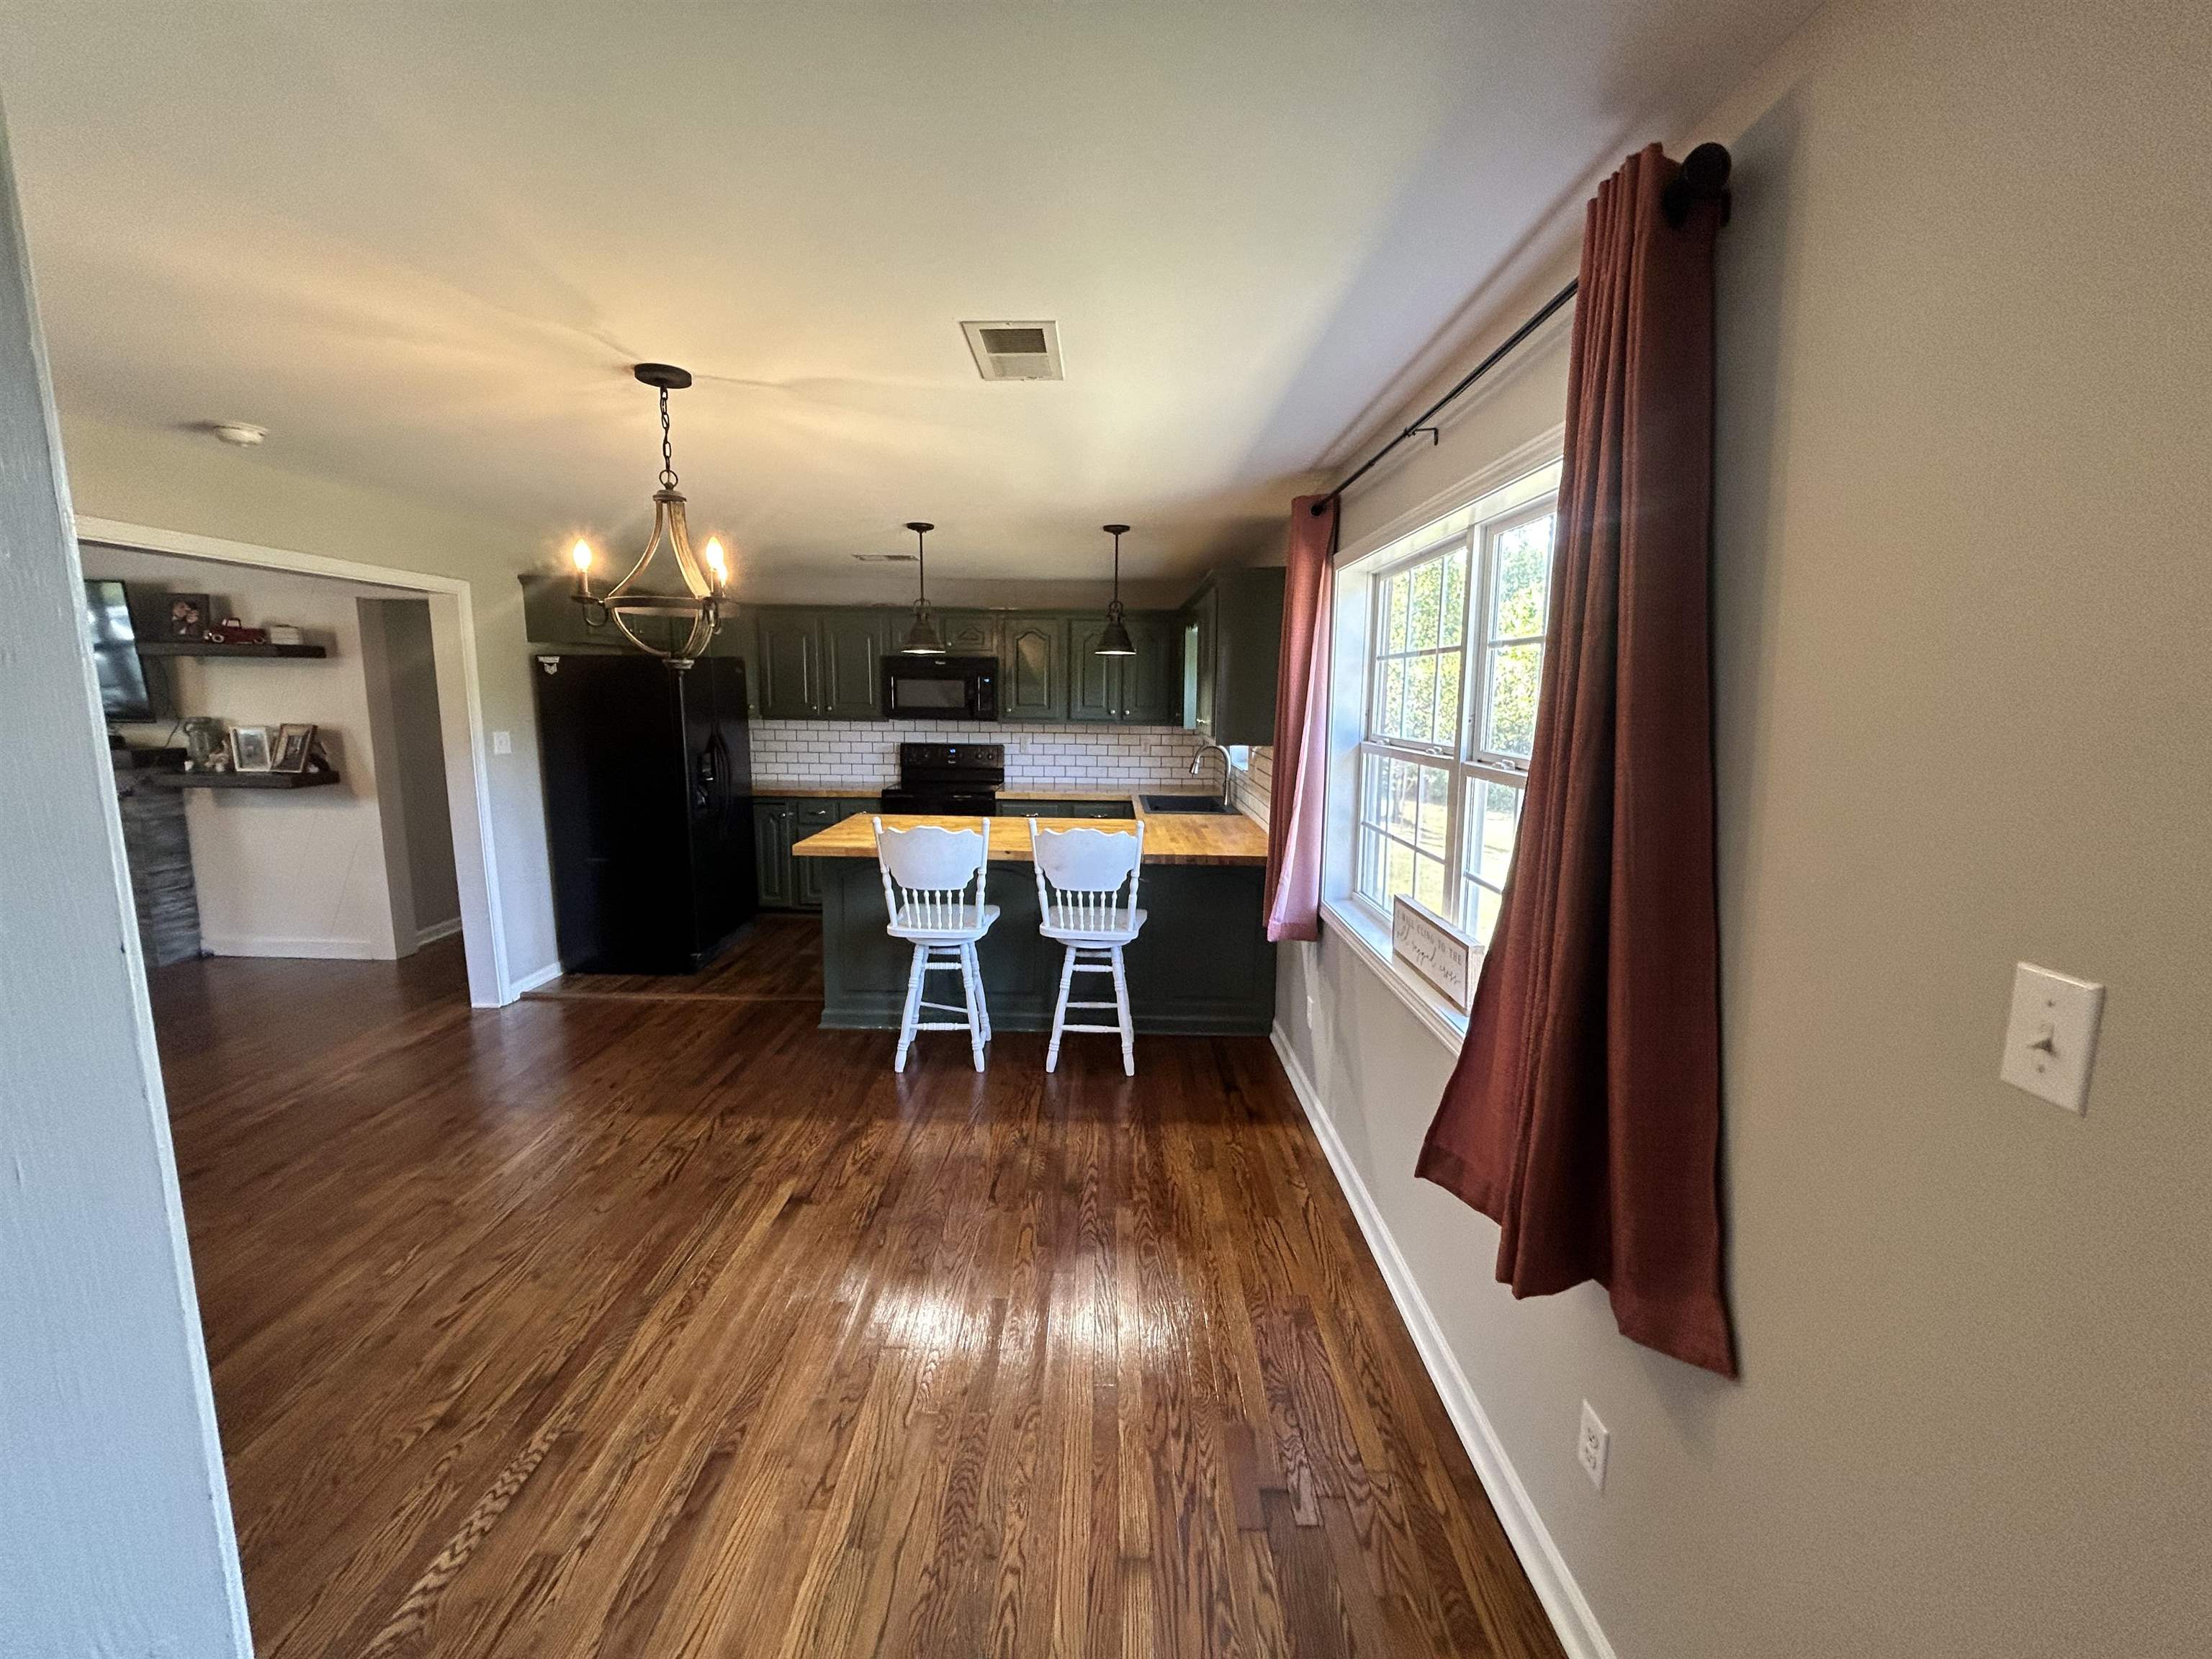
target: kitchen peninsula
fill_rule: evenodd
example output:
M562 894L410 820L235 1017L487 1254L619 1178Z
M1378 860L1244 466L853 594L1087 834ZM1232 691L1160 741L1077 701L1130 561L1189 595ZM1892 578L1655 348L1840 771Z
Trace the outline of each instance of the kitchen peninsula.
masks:
M1142 817L1146 838L1139 903L1149 913L1145 930L1126 954L1133 1018L1139 1034L1265 1034L1274 1012L1274 951L1264 936L1263 892L1267 832L1243 814L1146 811L1132 799L1127 817L1038 817L1042 828L1130 829ZM811 860L822 899L824 1027L897 1030L908 980L911 947L887 936L885 901L875 859L871 815L847 818L792 847L793 857ZM1061 947L1037 933L1038 908L1027 818L884 814L886 825L936 824L957 829L988 823L990 838L987 896L1002 913L978 950L994 1025L1017 1031L1048 1030L1061 963Z

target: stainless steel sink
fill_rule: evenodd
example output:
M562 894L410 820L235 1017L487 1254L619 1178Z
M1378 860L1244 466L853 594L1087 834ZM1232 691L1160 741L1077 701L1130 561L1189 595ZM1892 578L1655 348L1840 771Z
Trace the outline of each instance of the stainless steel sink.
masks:
M1185 795L1146 795L1139 797L1145 811L1152 813L1228 814L1233 810L1219 799Z

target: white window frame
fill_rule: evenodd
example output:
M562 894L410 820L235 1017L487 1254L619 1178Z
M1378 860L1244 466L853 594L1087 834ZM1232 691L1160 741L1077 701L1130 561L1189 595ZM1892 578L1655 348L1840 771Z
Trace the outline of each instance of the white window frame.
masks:
M1365 818L1365 773L1370 761L1396 760L1444 771L1446 793L1443 860L1447 918L1474 931L1468 890L1474 885L1500 892L1503 884L1467 870L1467 836L1479 833L1480 811L1469 811L1474 785L1498 782L1526 794L1528 760L1482 744L1489 726L1494 655L1504 649L1530 644L1548 646L1550 583L1547 582L1546 630L1532 635L1492 637L1489 632L1497 592L1499 540L1506 532L1557 512L1557 461L1552 461L1377 550L1339 577L1358 585L1359 699L1348 778L1352 795L1343 897L1377 927L1389 927L1389 910L1362 885L1370 838L1407 844ZM1465 609L1461 632L1460 718L1449 740L1423 742L1376 732L1384 662L1394 654L1383 650L1389 621L1376 599L1385 583L1401 573L1456 552L1466 557Z

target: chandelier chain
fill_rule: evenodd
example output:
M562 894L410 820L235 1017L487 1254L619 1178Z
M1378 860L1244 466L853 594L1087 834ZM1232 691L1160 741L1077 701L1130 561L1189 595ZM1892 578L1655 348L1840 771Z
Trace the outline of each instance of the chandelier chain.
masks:
M678 483L678 476L672 466L672 451L669 406L669 389L664 386L659 389L659 411L662 433L663 465L659 477L664 489L673 489Z

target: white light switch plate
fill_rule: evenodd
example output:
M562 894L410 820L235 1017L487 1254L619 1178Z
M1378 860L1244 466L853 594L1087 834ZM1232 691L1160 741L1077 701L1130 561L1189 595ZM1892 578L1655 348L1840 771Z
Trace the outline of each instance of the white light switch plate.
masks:
M512 732L503 730L495 730L491 734L493 752L496 755L510 755L513 750Z
M2083 1112L2094 1054L2105 987L2029 964L2018 963L1999 1076L2003 1081L2078 1115Z

